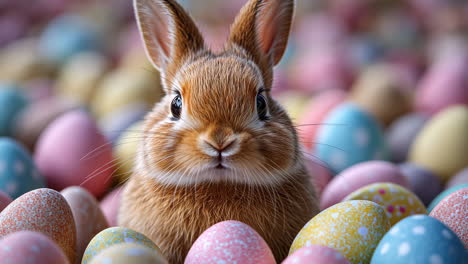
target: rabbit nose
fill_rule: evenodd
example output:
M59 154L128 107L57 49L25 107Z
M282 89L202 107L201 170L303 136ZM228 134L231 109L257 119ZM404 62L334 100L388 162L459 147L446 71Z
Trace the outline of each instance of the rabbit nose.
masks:
M220 159L223 157L227 157L232 155L236 153L238 149L238 145L237 140L236 138L232 138L230 139L225 141L220 144L219 143L209 139L204 139L203 141L202 148L203 152L210 156L214 157L218 157Z

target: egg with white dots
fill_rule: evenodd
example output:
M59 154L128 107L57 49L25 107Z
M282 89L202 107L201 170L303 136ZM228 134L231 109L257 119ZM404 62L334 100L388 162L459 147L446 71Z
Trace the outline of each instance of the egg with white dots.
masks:
M145 246L139 244L133 243L124 243L120 244L117 244L105 249L96 256L91 260L90 264L127 264L131 263L146 264L168 264L168 262L159 250L149 248Z
M394 225L386 235L381 240L372 257L371 264L387 264L427 263L432 264L467 263L468 255L462 243L455 233L442 223L436 219L426 215L415 215L406 218Z

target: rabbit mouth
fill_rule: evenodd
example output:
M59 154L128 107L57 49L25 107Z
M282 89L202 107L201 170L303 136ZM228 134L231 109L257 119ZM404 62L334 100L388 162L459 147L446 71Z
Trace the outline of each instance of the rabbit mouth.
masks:
M214 168L218 170L223 170L228 168L226 167L221 163L220 163L215 167Z

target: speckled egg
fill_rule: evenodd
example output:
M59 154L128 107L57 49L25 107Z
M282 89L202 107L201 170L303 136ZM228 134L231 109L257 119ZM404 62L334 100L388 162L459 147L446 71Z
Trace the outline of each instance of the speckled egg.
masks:
M346 103L339 106L329 113L323 122L328 125L319 127L316 141L315 154L318 158L327 164L334 173L339 173L349 167L358 163L370 160L379 160L386 159L387 155L383 134L379 125L375 119L355 105L350 103Z
M418 196L425 205L429 205L430 202L443 190L441 182L439 178L432 173L432 172L421 167L410 163L406 163L398 165L403 176L406 178L411 190Z
M12 84L4 83L0 83L0 106L1 104L0 113L0 136L11 136L13 132L14 127L18 114L27 106L28 102L27 98L18 90L19 88Z
M118 211L119 211L121 195L123 190L123 187L118 187L104 197L100 203L100 207L106 218L108 223L109 223L109 226L117 226Z
M25 231L19 231L8 235L0 239L0 263L5 264L68 264L70 263L60 247L47 236L39 232Z
M322 193L320 204L322 209L324 209L339 202L349 194L360 188L373 183L384 182L389 182L398 184L404 187L409 187L408 182L401 173L398 167L388 162L382 161L369 161L351 167L334 177L330 183L325 188Z
M415 214L426 214L426 209L424 205L416 195L407 189L392 183L376 183L368 185L357 190L345 197L344 200L367 200L372 201L384 207L391 225L394 225L402 219Z
M6 207L13 201L9 195L2 191L0 191L0 212Z
M143 122L141 121L136 123L131 126L120 136L114 149L114 155L116 158L116 163L119 164L118 168L114 174L114 178L117 182L121 183L125 182L132 173L134 168L135 162L135 158L137 155L137 149L143 137Z
M446 226L436 219L425 215L415 215L404 219L393 226L387 234L381 240L371 260L371 264L386 264L431 263L454 263L465 263L467 254L462 243L454 233Z
M127 264L131 263L146 264L167 264L168 262L162 254L159 249L152 249L142 245L134 243L120 243L122 244L117 244L103 250L91 260L90 264Z
M347 201L335 205L323 211L310 220L297 235L290 249L290 255L300 248L314 244L327 246L335 249L341 253L346 259L352 263L368 263L378 243L390 227L390 224L383 207L373 202L367 201Z
M430 213L436 205L440 202L446 197L451 194L459 190L464 188L468 188L468 184L460 184L462 185L457 185L445 190L435 197L434 199L427 208L428 212Z
M0 237L19 231L25 230L41 232L51 238L63 251L72 264L76 257L76 228L72 212L64 197L59 193L51 189L41 188L27 193L18 198L8 205L0 214Z
M454 192L450 194L437 204L430 212L430 216L435 218L439 220L446 225L453 231L457 234L464 244L465 248L468 248L468 187L465 187Z
M99 206L99 204L93 196L83 188L76 186L65 188L61 193L68 203L72 211L76 226L77 234L77 249L76 247L77 256L82 256L88 244L95 235L108 227L108 223Z
M449 188L453 187L457 185L466 184L468 184L468 167L459 172L450 179L447 183L445 187L445 188Z
M4 138L0 137L0 190L5 192L14 199L29 191L39 188L45 187L45 183L43 178L38 171L29 153L25 150L23 146L19 144L15 141L9 138Z
M410 150L409 160L414 163L430 170L440 177L443 181L447 181L448 179L459 171L468 166L468 148L463 146L468 146L468 106L462 106L460 105L447 108L436 115L428 123L416 138Z
M285 259L281 264L304 264L317 263L340 264L350 264L337 250L324 246L320 245L311 245L299 249Z
M203 232L193 244L185 260L185 264L205 264L228 263L242 263L247 264L251 263L266 264L272 264L276 263L273 255L270 249L262 237L253 229L249 226L241 222L235 221L223 221L212 226Z
M113 169L113 164L112 149L109 142L105 138L98 129L96 124L90 115L83 111L79 110L74 110L66 113L55 120L49 125L40 137L38 141L34 158L41 174L45 176L50 187L59 190L76 185L84 187L94 195L99 196L103 194L110 184L110 180Z
M84 253L81 264L86 264L90 262L95 256L105 249L117 244L124 243L135 243L143 245L151 249L156 250L160 249L148 238L144 235L133 230L127 228L121 227L111 227L104 230L99 233L91 240Z

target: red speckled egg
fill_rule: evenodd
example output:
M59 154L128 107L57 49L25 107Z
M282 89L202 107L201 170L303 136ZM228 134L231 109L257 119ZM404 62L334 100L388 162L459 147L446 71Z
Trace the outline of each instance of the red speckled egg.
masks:
M4 192L2 191L0 191L0 212L7 206L12 202L12 201L11 197Z
M304 264L317 263L338 264L350 264L339 252L334 249L321 245L311 245L302 248L296 251L283 261L282 264Z
M34 157L40 173L45 176L49 186L54 189L61 190L67 187L76 185L84 187L94 195L99 196L103 194L107 189L110 183L110 178L113 171L112 153L112 149L110 144L98 129L96 123L86 112L79 110L75 110L66 113L53 121L46 129L38 140Z
M117 226L117 220L120 203L121 195L124 187L120 187L115 189L104 197L100 204L101 209L105 216L109 224L109 226Z
M6 207L0 214L0 237L19 231L26 230L41 232L51 238L64 252L72 264L76 257L76 228L72 212L65 199L61 194L51 189L41 188L29 192L19 197Z

